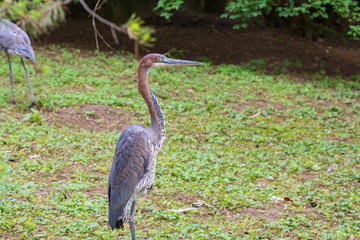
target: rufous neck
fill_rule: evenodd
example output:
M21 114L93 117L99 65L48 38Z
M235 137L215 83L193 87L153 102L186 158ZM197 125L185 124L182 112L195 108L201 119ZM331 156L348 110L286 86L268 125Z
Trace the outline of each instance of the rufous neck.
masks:
M138 90L144 99L148 107L151 119L151 124L150 129L154 130L157 133L161 135L165 134L165 125L160 105L158 102L156 98L151 91L151 90L148 83L148 75L150 68L142 67L140 63L138 70L138 78L137 80Z

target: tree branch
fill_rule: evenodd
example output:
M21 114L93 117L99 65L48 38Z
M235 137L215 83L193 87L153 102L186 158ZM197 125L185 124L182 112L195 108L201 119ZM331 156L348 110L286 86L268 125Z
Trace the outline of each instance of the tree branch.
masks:
M119 26L103 18L90 9L87 4L86 4L84 0L79 0L80 3L87 12L101 22L105 24L118 31L123 33L128 34L127 27L121 26Z
M70 4L72 1L73 0L65 0L61 3L64 5Z

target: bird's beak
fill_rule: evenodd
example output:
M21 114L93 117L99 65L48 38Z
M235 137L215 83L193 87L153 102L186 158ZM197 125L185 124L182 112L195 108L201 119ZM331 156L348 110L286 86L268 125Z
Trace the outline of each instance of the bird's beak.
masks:
M192 61L176 59L173 59L164 57L157 63L160 63L162 65L176 66L187 65L196 65L203 64L202 62Z

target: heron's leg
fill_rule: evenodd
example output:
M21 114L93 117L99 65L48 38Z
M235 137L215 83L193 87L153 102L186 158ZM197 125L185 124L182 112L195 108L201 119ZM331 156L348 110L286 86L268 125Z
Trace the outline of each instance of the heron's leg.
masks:
M134 200L132 204L130 213L129 220L131 232L132 240L135 240L135 210L136 200Z
M31 87L30 80L28 74L23 58L21 56L21 61L25 71L25 74L29 87L32 100L32 102L28 107L30 108L34 106L34 105L38 107L39 108L40 108L38 104L36 103L35 98L33 94L32 88Z
M11 101L8 103L16 104L14 97L13 82L13 72L11 66L11 62L9 54L7 50L5 50L5 54L6 54L8 60L9 70L10 75L11 89Z

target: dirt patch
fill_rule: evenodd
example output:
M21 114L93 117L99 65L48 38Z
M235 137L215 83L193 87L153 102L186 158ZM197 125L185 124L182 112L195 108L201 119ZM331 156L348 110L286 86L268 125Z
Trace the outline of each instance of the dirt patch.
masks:
M50 195L51 192L55 190L54 189L53 187L49 188L43 188L37 189L35 193L39 195L46 195L44 196Z
M0 118L0 122L7 122L11 121L12 117L14 117L16 119L21 121L24 117L23 113L19 110L12 107L11 109L1 108L0 109L0 115L4 115L1 117Z
M268 209L263 209L249 208L245 208L240 211L240 213L242 216L246 216L247 215L252 218L262 218L274 221L279 219L282 217L279 214L285 211L282 205L278 204L279 205L274 205L272 206Z
M104 105L83 105L78 107L66 107L58 110L54 112L47 112L43 113L43 116L48 119L48 124L53 124L58 127L65 125L75 126L76 127L85 129L101 131L106 130L113 131L115 130L120 131L124 129L130 122L131 118L127 111L123 110L117 108Z
M279 102L274 102L270 100L249 100L251 101L243 102L238 102L233 108L235 111L240 112L245 111L243 110L251 108L254 110L258 109L263 111L267 109L268 107L272 106L274 111L275 112L279 111L283 111L287 109L285 105Z
M12 230L12 232L8 233L10 232L1 232L0 234L0 238L3 239L11 239L15 240L20 239L22 238L17 235L19 234L13 233L11 233L16 231L14 230Z
M90 189L85 190L85 194L86 194L90 197L88 198L92 198L96 196L103 196L107 198L107 187L106 185L102 186L104 185L101 185L93 187Z
M254 62L258 67L277 72L290 72L294 74L299 73L300 78L309 78L305 73L321 72L333 76L337 75L350 76L360 73L360 42L346 41L342 39L329 38L313 41L292 33L286 29L281 29L261 27L254 27L237 30L232 29L233 24L219 21L206 22L202 19L208 17L198 15L195 22L191 15L187 19L164 21L156 19L148 22L156 27L155 37L157 40L154 47L148 50L151 52L168 53L174 57L186 59L210 60L214 64L229 64L242 65L254 59L262 59L260 63ZM69 19L66 23L47 36L43 37L32 45L36 47L51 44L67 44L71 47L88 50L92 50L96 48L92 26L91 19L81 19L75 20ZM125 34L118 34L120 44L116 46L108 27L98 23L97 28L108 42L115 48L133 52L133 44ZM110 51L107 47L100 41L100 51ZM143 50L142 55L147 54Z

